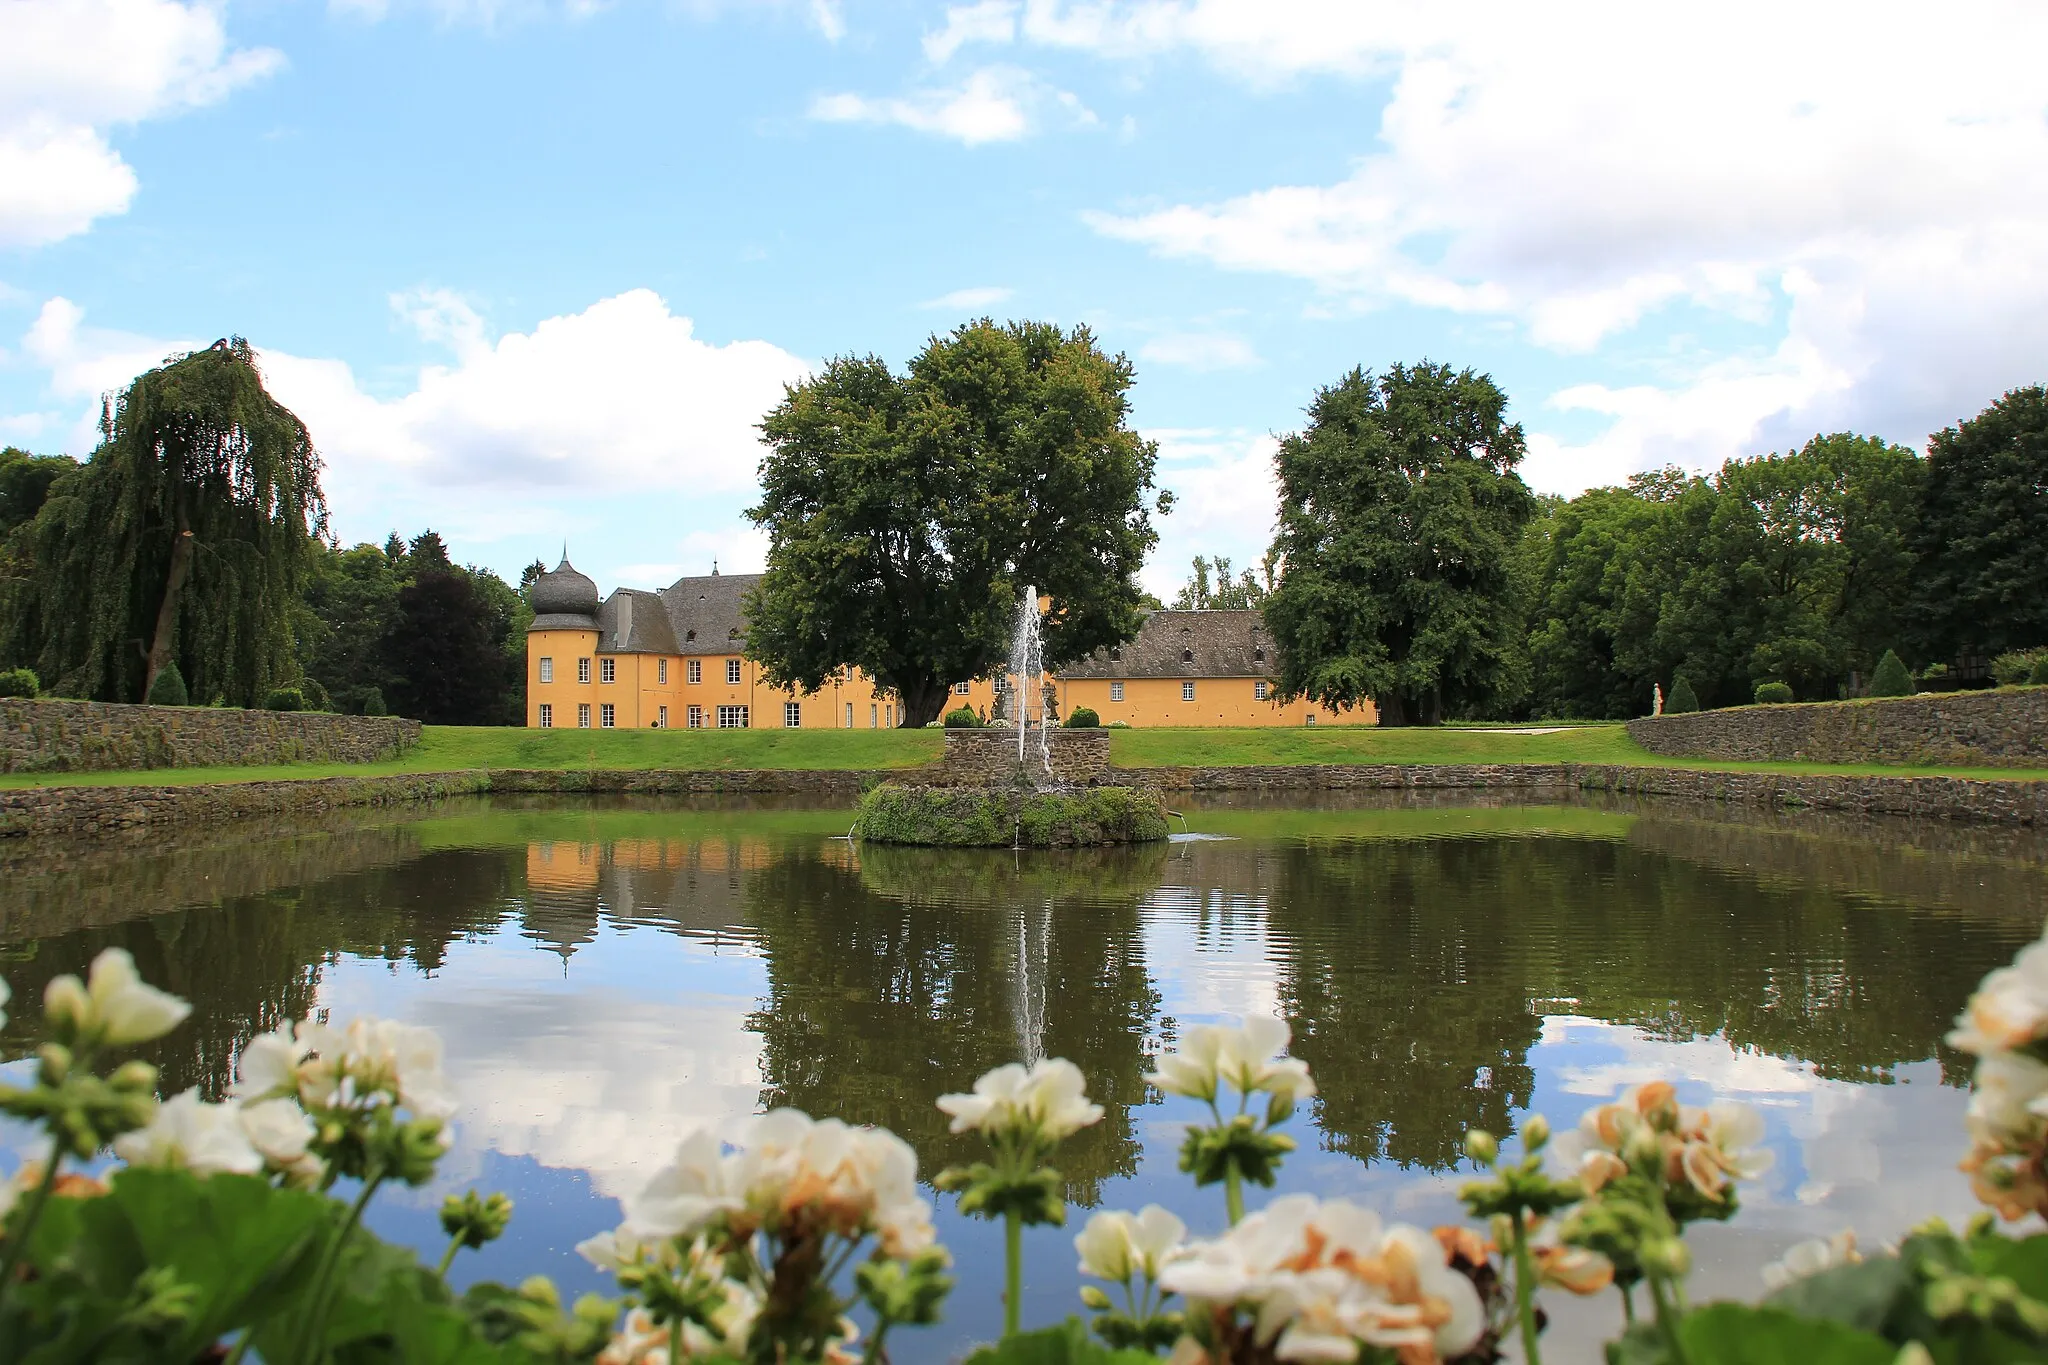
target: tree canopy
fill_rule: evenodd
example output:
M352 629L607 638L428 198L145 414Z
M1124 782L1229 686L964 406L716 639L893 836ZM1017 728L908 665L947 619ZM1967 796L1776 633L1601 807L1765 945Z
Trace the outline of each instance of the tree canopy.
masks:
M122 701L140 701L157 673L175 659L195 697L252 705L295 673L290 620L325 516L317 455L304 425L267 393L249 343L234 337L145 373L104 407L101 444L85 467L50 483L28 535L40 604L37 671L67 694Z
M1437 722L1448 713L1487 701L1511 682L1519 623L1514 610L1513 555L1535 502L1515 470L1525 452L1521 427L1505 421L1506 396L1489 377L1425 361L1412 367L1395 365L1377 377L1358 368L1316 394L1305 431L1283 438L1276 456L1281 501L1276 549L1285 571L1265 606L1267 624L1282 652L1281 692L1340 709L1374 701L1383 725Z
M1257 572L1248 566L1233 577L1233 562L1228 556L1198 557L1193 558L1191 577L1178 592L1172 604L1174 610L1237 610L1258 608L1274 587L1277 561L1273 554L1267 553Z
M1913 539L1919 558L1922 639L1927 653L1944 659L1960 654L1992 655L2048 642L2048 474L2048 387L2038 385L2010 391L1974 418L1930 437L1924 491Z
M1050 601L1042 631L1048 661L1072 659L1134 635L1142 618L1136 575L1156 538L1150 518L1156 447L1127 426L1133 370L1125 357L1105 355L1086 328L982 319L930 340L899 377L879 357L838 357L787 395L760 425L770 450L760 464L761 500L748 514L771 537L765 576L748 601L749 649L771 684L813 691L842 666L855 665L901 695L904 726L922 725L940 714L951 682L988 675L1007 656L1020 592L1028 585Z

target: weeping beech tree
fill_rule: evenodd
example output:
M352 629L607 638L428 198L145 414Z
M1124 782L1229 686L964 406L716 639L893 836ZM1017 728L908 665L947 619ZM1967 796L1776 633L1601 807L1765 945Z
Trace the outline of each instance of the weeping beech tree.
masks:
M238 337L172 360L142 376L103 408L101 445L80 473L56 486L38 518L36 541L48 627L39 670L70 695L139 702L168 663L177 662L194 701L253 705L295 672L290 621L327 513L318 480L320 461L304 424L266 392L249 343Z

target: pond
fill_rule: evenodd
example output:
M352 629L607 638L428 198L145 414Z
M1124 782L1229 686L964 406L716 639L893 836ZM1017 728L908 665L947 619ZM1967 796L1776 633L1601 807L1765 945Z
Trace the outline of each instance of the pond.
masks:
M1696 1232L1696 1297L1759 1294L1758 1267L1798 1239L1854 1227L1866 1241L1888 1240L1931 1213L1964 1219L1974 1208L1958 1172L1968 1065L1941 1038L1979 977L2039 934L2048 902L2048 844L2019 832L1649 805L1243 804L1191 808L1192 829L1231 838L1062 855L857 848L844 841L849 812L737 803L526 803L478 798L408 813L366 813L148 842L0 848L0 968L21 1003L110 944L130 949L147 977L193 1000L195 1016L157 1050L167 1093L192 1085L217 1095L250 1034L311 1010L389 1015L438 1029L464 1106L436 1188L380 1195L372 1226L438 1254L441 1195L471 1185L510 1192L519 1210L506 1240L458 1262L456 1279L548 1274L573 1293L607 1284L573 1254L688 1131L782 1105L890 1126L916 1145L927 1173L974 1150L948 1135L932 1100L1006 1059L1053 1054L1077 1061L1108 1115L1061 1151L1071 1197L1080 1206L1170 1203L1200 1232L1221 1226L1221 1194L1193 1191L1174 1167L1180 1127L1193 1110L1144 1086L1149 1058L1188 1025L1258 1011L1286 1016L1323 1092L1301 1116L1281 1187L1351 1197L1422 1226L1456 1219L1462 1133L1477 1125L1505 1135L1533 1107L1561 1128L1631 1083L1666 1077L1691 1104L1722 1096L1761 1107L1777 1162L1735 1223ZM954 1217L945 1198L938 1221L960 1269L947 1325L891 1339L899 1360L941 1362L996 1330L1000 1234ZM1025 1321L1048 1322L1077 1309L1072 1227L1029 1236ZM1613 1298L1560 1306L1556 1359L1593 1359L1615 1316ZM33 1011L17 1007L0 1043L21 1058ZM10 1166L26 1148L24 1132L0 1130Z

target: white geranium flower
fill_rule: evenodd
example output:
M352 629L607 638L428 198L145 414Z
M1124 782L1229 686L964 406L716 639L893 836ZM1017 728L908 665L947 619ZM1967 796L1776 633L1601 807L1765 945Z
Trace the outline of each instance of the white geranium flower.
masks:
M657 1171L645 1188L626 1204L626 1227L638 1237L672 1237L693 1233L719 1214L736 1210L743 1205L730 1185L728 1165L717 1137L702 1128L683 1139L671 1161Z
M243 1131L236 1103L208 1104L200 1100L196 1088L185 1091L162 1104L149 1125L114 1139L114 1152L129 1165L187 1169L200 1175L228 1172L251 1174L263 1169L263 1159Z
M430 1029L379 1018L359 1017L340 1027L310 1019L298 1022L288 1041L281 1030L253 1042L245 1052L251 1093L263 1093L256 1087L279 1077L287 1066L300 1099L311 1109L356 1108L386 1104L401 1104L417 1117L446 1120L458 1108L456 1097L443 1072L443 1048L439 1035Z
M1999 968L1987 974L1957 1020L1955 1030L1948 1035L1947 1042L1961 1050L1980 1056L2020 1049L2048 1038L2048 941L2037 941L2021 951L2009 967Z
M1124 1283L1137 1271L1156 1282L1163 1266L1179 1250L1186 1234L1185 1224L1175 1214L1153 1203L1134 1215L1123 1211L1097 1212L1074 1240L1082 1273L1117 1283Z
M129 953L119 948L107 948L93 959L86 984L70 973L54 978L45 990L45 1014L54 1022L63 1022L109 1046L124 1046L151 1041L168 1033L192 1012L189 1003L144 983Z
M0 978L0 1028L4 1028L7 1018L5 1007L11 1000L11 988L4 978Z
M1776 1291L1797 1280L1803 1279L1837 1266L1861 1262L1853 1230L1846 1230L1829 1238L1816 1238L1801 1242L1789 1248L1781 1258L1764 1266L1760 1274L1768 1290Z
M296 1094L299 1089L298 1068L310 1051L292 1022L286 1021L273 1030L256 1036L245 1045L237 1060L237 1079L232 1089L237 1097L249 1100Z
M981 1131L992 1134L1019 1130L1031 1132L1049 1141L1057 1141L1101 1119L1103 1108L1087 1100L1085 1078L1077 1066L1065 1059L1055 1058L1040 1061L1028 1069L1014 1062L995 1068L976 1080L972 1093L942 1095L936 1105L952 1119L951 1132Z
M309 1149L316 1132L315 1124L294 1099L276 1098L237 1105L237 1116L244 1135L271 1170L289 1177L291 1183L302 1186L316 1183L325 1170L325 1162Z
M1218 1087L1218 1063L1222 1042L1222 1029L1212 1025L1200 1025L1187 1030L1178 1049L1160 1056L1157 1071L1146 1075L1145 1080L1165 1092L1209 1102L1214 1100Z
M1292 1103L1317 1093L1305 1061L1281 1056L1289 1044L1292 1030L1284 1020L1270 1016L1250 1016L1236 1025L1202 1025L1189 1029L1179 1049L1160 1058L1158 1070L1145 1079L1167 1092L1213 1103L1221 1085L1227 1085L1245 1095L1264 1092Z

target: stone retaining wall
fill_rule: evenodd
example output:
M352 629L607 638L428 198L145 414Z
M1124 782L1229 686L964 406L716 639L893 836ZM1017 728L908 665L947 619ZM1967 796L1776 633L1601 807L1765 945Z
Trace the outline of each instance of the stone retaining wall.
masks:
M91 835L134 827L201 823L222 826L252 817L323 812L344 807L414 803L487 791L490 779L481 771L227 783L194 783L171 786L56 786L0 791L0 836Z
M1560 800L1585 791L1775 808L1799 808L2048 828L2048 782L1904 776L1788 775L1606 765L1321 765L1103 770L1110 782L1155 788L1161 792L1448 791L1499 792ZM0 835L89 835L134 827L203 822L219 825L253 816L319 812L349 806L409 803L484 792L543 794L776 794L851 802L865 789L886 778L930 779L929 769L897 771L613 771L490 771L146 787L60 786L0 791Z
M0 698L0 773L52 772L202 766L263 766L296 762L367 763L396 756L419 741L420 722L398 718L202 707L169 707L60 700Z
M1998 767L2048 767L2048 688L2028 687L1830 703L1749 706L1637 719L1626 726L1631 739L1649 751L1662 756L1730 761L1804 761L1820 763L1880 763Z
M944 753L937 769L918 778L931 785L966 786L1011 786L1018 769L1017 736L1014 729L949 729L944 732ZM1110 769L1108 731L1099 729L1054 729L1047 732L1052 776L1058 782L1080 785L1097 784L1107 779ZM1037 750L1039 737L1035 732L1026 739L1028 765L1040 772Z

